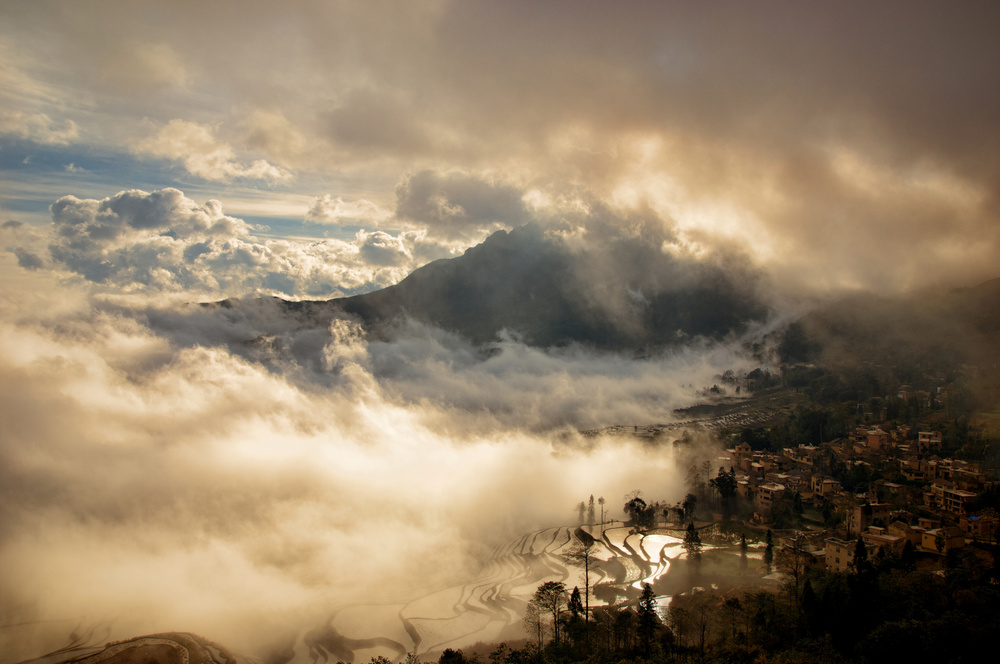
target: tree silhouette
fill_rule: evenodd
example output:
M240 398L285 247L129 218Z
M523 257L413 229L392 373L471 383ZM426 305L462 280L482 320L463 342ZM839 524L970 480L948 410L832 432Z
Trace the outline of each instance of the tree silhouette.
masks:
M536 603L540 612L548 613L552 618L553 642L559 643L559 614L566 603L566 592L565 585L561 582L549 581L544 583L537 588L532 601Z
M689 522L684 539L683 547L687 553L688 558L696 567L700 566L701 558L702 542L693 522Z
M686 494L682 503L683 514L683 518L687 520L692 520L697 504L697 496L692 493Z
M540 648L542 645L542 640L544 624L541 617L541 613L539 605L534 598L527 603L527 605L522 623L526 632L535 634Z
M589 598L589 574L591 565L595 562L594 549L596 540L582 528L578 528L574 534L576 542L571 550L563 555L563 559L569 563L578 566L583 566L585 575L584 614L588 643L589 646L589 619L590 615Z
M728 472L722 467L720 467L717 476L708 482L719 493L723 514L723 518L728 520L732 512L732 508L738 485L735 475L735 471L731 468Z
M625 503L624 510L629 517L630 521L638 528L647 528L652 526L655 513L654 508L647 506L646 502L639 496L635 496Z
M580 615L584 612L584 607L580 592L578 587L574 587L573 591L571 592L568 607L574 620L579 619Z
M638 633L642 647L644 657L649 657L650 646L657 627L660 623L656 608L656 601L652 587L649 583L643 583L643 589L638 608Z
M768 574L770 574L774 558L773 534L770 528L766 530L765 541L766 545L763 558Z

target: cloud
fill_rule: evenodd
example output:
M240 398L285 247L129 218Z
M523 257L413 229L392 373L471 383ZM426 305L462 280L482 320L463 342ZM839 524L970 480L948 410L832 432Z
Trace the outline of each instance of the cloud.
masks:
M0 634L6 652L28 658L57 647L74 627L97 628L101 642L157 631L191 630L262 659L281 638L322 625L340 605L374 601L399 601L467 579L478 570L477 553L527 530L573 519L572 505L591 493L616 498L637 487L672 501L683 495L667 447L594 440L577 449L574 441L525 431L525 425L543 431L613 417L665 417L683 382L711 369L695 357L639 363L573 353L550 355L505 340L489 358L440 331L414 328L397 343L371 342L353 322L336 319L327 329L309 330L265 300L256 310L219 307L133 307L85 298L64 288L52 293L7 292L0 299L0 407L4 431L0 445L0 570L0 609L24 625Z
M373 202L363 199L345 201L342 197L333 198L329 193L317 198L305 216L305 220L312 223L338 225L356 223L364 223L376 226L392 217L392 212L385 209Z
M211 200L201 206L173 188L149 193L137 190L125 191L103 200L62 197L52 205L52 235L48 249L55 264L97 285L139 293L172 292L221 297L263 292L302 297L330 297L367 291L395 283L413 269L415 246L419 239L414 233L391 234L359 232L354 241L328 240L310 242L256 239L245 221L223 214L221 202Z
M175 118L161 128L155 135L135 142L132 147L137 154L181 161L188 172L211 181L229 181L233 179L260 180L275 182L289 180L293 174L260 158L248 164L241 164L234 160L235 153L232 147L215 136L210 126Z
M157 9L158 32L145 58L125 58L149 18L140 8L91 9L41 3L3 8L9 56L24 75L11 78L9 110L26 118L46 114L57 134L70 119L91 145L144 145L149 156L163 156L212 181L278 181L293 169L300 181L334 181L343 202L388 200L401 173L490 174L485 180L543 193L549 199L581 197L637 211L646 206L675 221L683 241L707 247L740 244L784 282L811 288L871 287L893 291L940 281L963 282L992 276L1000 238L993 222L1000 199L996 161L1000 94L993 85L1000 49L989 28L999 18L993 3L967 2L960 13L932 5L910 11L908 3L841 3L812 9L772 0L749 11L740 3L725 2L711 10L688 3L632 3L627 11L611 12L598 4L512 2L489 8L452 2L413 5L398 21L385 21L378 2L361 7L307 3L289 9L221 3L207 10L179 2ZM441 237L459 237L481 217L449 191L423 196L416 190L403 193L414 214L441 228ZM130 85L108 86L107 73L118 60L129 71L121 80L159 80L155 94ZM156 124L152 135L135 138L142 117ZM502 215L497 227L516 225Z
M18 111L0 111L0 135L6 135L47 145L67 145L76 141L79 137L79 127L73 120L69 119L62 120L61 127L45 113L26 113Z
M422 170L407 177L396 186L396 215L398 219L417 223L427 228L430 234L448 239L480 238L494 230L522 225L528 221L529 216L523 200L523 192L508 184L491 182L465 173L443 173L431 170Z

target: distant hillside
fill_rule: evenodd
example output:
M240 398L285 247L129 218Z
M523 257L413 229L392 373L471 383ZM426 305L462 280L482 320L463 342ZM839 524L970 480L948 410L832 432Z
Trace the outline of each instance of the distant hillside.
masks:
M851 296L818 308L792 324L784 333L779 348L780 359L784 364L814 363L842 375L864 375L876 378L879 384L854 392L875 395L890 392L902 383L928 388L952 381L958 376L976 380L976 391L994 391L996 370L1000 357L1000 279L994 279L974 287L918 293L907 297L887 298L867 294Z
M659 246L639 239L620 239L592 248L570 248L561 239L548 237L535 225L498 232L460 257L436 261L421 268L396 285L377 292L320 303L288 303L287 308L318 315L327 307L355 315L375 329L403 315L454 332L480 344L492 341L505 329L519 336L528 345L551 348L576 343L599 349L641 351L683 344L696 337L719 339L745 330L748 323L765 319L769 311L754 291L756 280L749 274L730 274L720 266L680 259L664 253Z

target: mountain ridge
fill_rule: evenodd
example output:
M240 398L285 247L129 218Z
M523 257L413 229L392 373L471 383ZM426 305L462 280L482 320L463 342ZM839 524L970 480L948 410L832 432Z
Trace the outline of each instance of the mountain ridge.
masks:
M722 267L678 259L636 238L620 239L596 251L592 248L575 249L541 231L538 226L532 225L497 232L456 258L437 260L416 270L396 285L370 293L320 302L285 303L287 309L315 313L338 311L358 317L368 328L379 328L403 316L453 332L479 345L495 341L503 330L513 333L526 344L539 347L558 347L576 344L601 350L635 351L673 347L699 337L717 340L745 331L750 323L763 321L771 311L753 290L753 283L735 278Z

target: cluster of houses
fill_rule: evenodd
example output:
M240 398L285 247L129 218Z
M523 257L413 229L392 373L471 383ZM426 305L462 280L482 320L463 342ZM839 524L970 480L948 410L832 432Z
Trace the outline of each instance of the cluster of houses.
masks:
M806 546L815 559L834 571L849 570L860 537L873 556L880 550L900 555L909 541L915 551L943 554L973 541L997 541L1000 521L994 512L978 513L971 511L978 495L995 482L978 464L934 455L941 450L942 435L935 431L914 433L903 425L889 432L877 427L860 427L849 436L818 445L783 449L782 454L754 450L745 442L730 450L730 461L737 474L738 493L753 505L753 520L766 523L774 504L786 493L798 494L803 504L823 507L835 516L836 526L789 533L780 539L805 538ZM883 477L891 477L899 482L879 479L848 492L837 479L818 470L830 466L820 461L835 461L845 467L880 464Z

